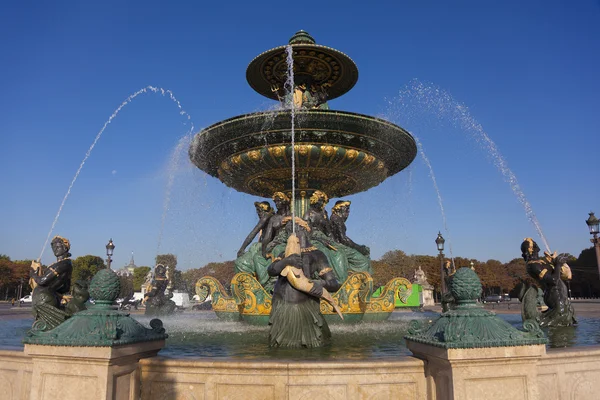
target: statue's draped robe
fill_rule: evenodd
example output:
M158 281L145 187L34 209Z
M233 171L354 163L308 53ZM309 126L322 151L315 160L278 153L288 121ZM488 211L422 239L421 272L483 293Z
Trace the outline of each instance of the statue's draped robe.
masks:
M331 334L327 323L320 312L320 297L324 289L334 293L340 286L329 266L325 255L316 249L302 254L302 265L292 265L302 269L304 275L313 281L314 285L309 294L293 288L287 278L279 275L286 266L291 265L286 258L273 263L267 268L270 276L278 277L274 290L272 302L272 309L269 321L270 328L269 335L269 343L271 347L309 348L323 346L330 340Z

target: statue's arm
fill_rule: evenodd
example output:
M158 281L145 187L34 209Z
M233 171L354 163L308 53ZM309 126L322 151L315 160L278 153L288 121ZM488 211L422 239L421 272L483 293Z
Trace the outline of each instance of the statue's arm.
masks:
M268 223L264 233L263 232L262 245L262 253L263 257L267 258L267 247L268 245L273 239L274 226L273 225L274 220L275 219L271 218Z
M321 287L332 293L338 291L341 286L337 279L333 270L329 265L326 257L323 253L319 252L316 256L317 271L319 275L319 279L315 282L319 282Z
M242 244L239 250L238 251L237 256L240 257L244 252L246 248L254 239L260 231L267 224L269 219L271 215L268 215L261 218L256 225L248 235Z
M332 218L331 223L335 230L335 234L333 235L339 243L352 248L358 251L364 255L368 256L370 252L369 248L366 246L357 244L353 241L347 236L346 231L345 223L341 220Z
M293 266L298 268L302 268L302 262L301 255L293 254L289 256L271 263L267 269L269 276L279 276L285 267L289 266Z

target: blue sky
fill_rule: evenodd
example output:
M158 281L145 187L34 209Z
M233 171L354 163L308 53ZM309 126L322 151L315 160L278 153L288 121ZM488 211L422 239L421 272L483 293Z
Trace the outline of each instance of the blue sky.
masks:
M116 245L114 266L126 265L133 250L137 265L151 265L157 252L178 254L180 269L233 259L240 244L257 220L251 203L257 198L235 192L188 164L185 148L178 164L171 162L175 147L193 125L198 130L228 117L269 108L274 104L253 91L245 81L245 67L258 53L283 44L299 29L306 30L321 44L336 48L352 57L359 69L359 82L348 94L329 103L332 108L387 118L413 132L421 142L436 176L446 216L446 230L429 170L420 155L408 169L368 192L348 197L353 203L347 231L355 241L370 246L375 259L391 248L419 254L436 254L434 239L441 229L454 256L507 260L520 256L519 245L524 236L539 237L524 210L480 140L482 131L491 138L517 179L553 251L578 253L589 245L585 220L590 209L600 213L600 190L596 176L600 127L600 3L596 1L384 1L368 6L363 2L324 2L303 11L295 3L217 2L202 6L200 2L66 2L5 1L0 7L0 76L4 77L0 99L0 139L3 194L0 198L0 252L17 259L38 257L66 190L94 138L117 107L131 94L149 85L171 90L190 120L167 95L144 93L125 106L103 133L80 174L52 233L71 238L73 255L105 254L104 244L112 237ZM480 124L483 131L465 128L465 118L457 113L457 105L469 114L469 124ZM416 95L417 86L429 92L424 98ZM52 255L47 248L42 260L50 263Z

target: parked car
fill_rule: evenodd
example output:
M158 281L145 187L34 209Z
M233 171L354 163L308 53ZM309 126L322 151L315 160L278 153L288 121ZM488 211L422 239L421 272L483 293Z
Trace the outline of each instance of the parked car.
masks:
M27 303L32 303L32 296L30 295L26 295L20 299L20 303L22 304Z
M503 297L500 295L488 295L483 299L483 303L500 303L502 300L503 302Z

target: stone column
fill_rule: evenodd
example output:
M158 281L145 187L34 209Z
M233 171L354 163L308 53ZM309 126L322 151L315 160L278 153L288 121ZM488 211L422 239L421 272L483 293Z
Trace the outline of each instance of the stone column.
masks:
M25 338L25 354L31 357L33 366L30 400L58 399L63 400L138 400L140 395L140 382L138 363L140 359L155 356L164 345L167 336L160 320L154 319L150 321L151 329L146 328L130 317L128 313L117 311L113 304L120 291L120 282L115 272L109 269L105 269L98 272L92 280L89 290L90 296L95 299L95 305L89 309L78 312L51 330L46 330L47 325L40 320L36 322Z
M431 389L435 394L435 400L471 400L488 399L535 400L539 399L537 374L537 362L545 353L545 345L477 348L471 349L446 349L416 342L408 341L408 347L415 356L426 361L425 372L432 384Z
M25 353L32 357L33 369L31 390L29 400L57 399L64 400L78 400L84 398L88 400L136 400L140 396L138 361L143 358L155 356L164 345L164 341L152 341L112 347L54 346L25 344Z
M483 309L475 300L481 295L481 283L476 273L469 268L461 268L454 274L450 289L455 302L430 326L420 326L416 323L411 326L410 335L406 337L407 346L416 357L426 361L426 374L430 382L430 390L435 393L435 400L473 400L488 399L535 400L539 399L537 374L537 362L546 353L545 346L547 341L536 322L530 321L524 324L525 331L518 330L491 312Z

